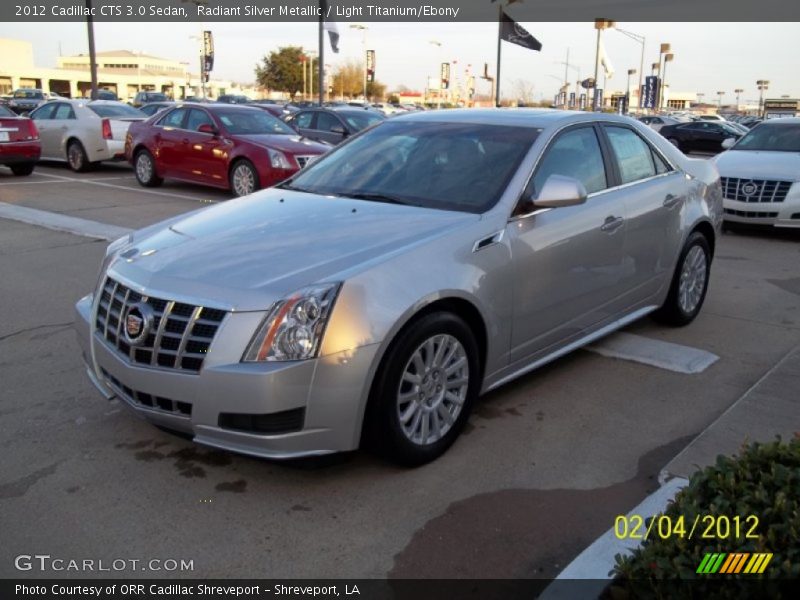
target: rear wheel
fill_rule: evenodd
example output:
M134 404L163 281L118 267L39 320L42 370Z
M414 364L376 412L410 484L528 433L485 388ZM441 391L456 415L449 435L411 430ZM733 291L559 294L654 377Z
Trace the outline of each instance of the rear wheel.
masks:
M230 187L236 196L244 196L254 192L260 188L258 176L254 166L248 160L239 160L233 167L230 174Z
M148 150L143 149L136 152L134 163L134 168L137 181L144 187L155 187L163 184L163 179L157 176L153 157Z
M411 466L423 464L436 458L445 452L462 431L480 386L480 369L477 344L468 326L458 317L450 313L439 312L426 315L402 332L387 353L379 370L372 390L369 409L365 423L365 440L387 458L400 464Z
M87 171L91 168L91 164L89 160L86 152L82 144L76 140L72 140L67 147L67 158L69 166L74 172L83 172Z
M34 171L35 163L25 163L11 166L12 173L16 176L28 176Z
M697 231L690 235L681 253L666 301L654 315L658 320L667 324L677 326L682 326L692 322L699 312L702 306L706 295L710 273L711 254L709 245L705 236Z

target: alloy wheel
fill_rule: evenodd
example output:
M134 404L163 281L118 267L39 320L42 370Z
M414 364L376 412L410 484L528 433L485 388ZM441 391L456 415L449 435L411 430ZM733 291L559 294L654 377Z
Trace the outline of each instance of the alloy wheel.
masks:
M239 196L247 195L253 192L255 188L255 178L251 168L244 164L242 164L237 166L234 170L232 179L233 183L234 192Z
M693 313L697 308L702 298L705 287L708 267L706 254L701 247L696 245L691 248L685 257L681 272L678 294L678 300L681 310L688 314Z

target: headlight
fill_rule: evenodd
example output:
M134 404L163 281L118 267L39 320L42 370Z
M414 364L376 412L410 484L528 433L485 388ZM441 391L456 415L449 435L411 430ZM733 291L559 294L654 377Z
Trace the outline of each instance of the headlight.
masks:
M341 284L335 283L308 287L301 290L275 304L262 322L242 358L243 362L284 361L302 360L314 358L317 354L327 321Z
M285 154L277 150L267 148L269 155L272 167L282 169L293 169L287 158Z

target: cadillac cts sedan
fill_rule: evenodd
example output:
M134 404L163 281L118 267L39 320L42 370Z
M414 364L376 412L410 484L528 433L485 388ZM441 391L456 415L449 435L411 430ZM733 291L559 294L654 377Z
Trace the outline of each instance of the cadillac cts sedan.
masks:
M729 142L724 145L730 149L713 159L720 173L723 192L724 218L725 222L800 228L800 118L782 118L766 121L755 127L736 143Z
M132 126L126 138L125 154L134 167L137 180L143 187L159 186L166 177L232 190L239 197L282 181L328 150L330 146L300 137L291 127L269 114L253 107L220 103L216 104L182 104L158 112L145 122Z
M689 159L645 125L624 117L557 111L485 109L426 112L399 116L353 137L277 187L162 222L110 244L93 291L77 303L75 322L89 377L106 398L116 396L147 421L192 435L197 443L262 457L286 458L350 450L366 444L401 464L418 465L441 455L460 433L478 396L650 313L667 323L684 326L697 316L705 296L722 212L719 176L709 161Z

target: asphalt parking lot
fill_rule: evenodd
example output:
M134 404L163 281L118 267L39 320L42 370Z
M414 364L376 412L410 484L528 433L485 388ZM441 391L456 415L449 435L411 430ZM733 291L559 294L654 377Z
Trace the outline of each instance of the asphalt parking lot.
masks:
M86 379L71 324L73 303L94 286L105 242L0 218L0 380L2 384L0 444L4 456L0 473L0 577L18 576L14 556L39 553L64 558L193 560L194 571L155 574L188 577L550 577L657 486L658 471L800 341L800 234L738 231L719 239L706 305L697 320L685 329L667 329L645 318L627 329L632 334L711 352L720 359L701 373L687 374L581 350L481 398L465 434L443 458L416 470L399 469L361 452L314 461L270 462L206 449L135 419L117 401L105 402ZM172 182L156 189L141 189L125 165L106 165L86 174L75 174L61 165L45 162L28 178L19 178L0 167L0 202L134 229L230 197L226 192ZM24 576L82 576L86 573L30 573ZM150 576L154 573L131 571L97 575Z

